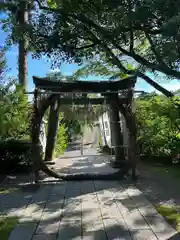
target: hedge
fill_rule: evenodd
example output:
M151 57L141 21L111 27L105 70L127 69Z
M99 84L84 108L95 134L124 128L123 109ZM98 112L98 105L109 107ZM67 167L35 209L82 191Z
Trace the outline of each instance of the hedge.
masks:
M20 172L29 171L31 167L31 143L30 141L20 140L10 140L6 141L0 141L0 173L3 174L7 174L16 172Z

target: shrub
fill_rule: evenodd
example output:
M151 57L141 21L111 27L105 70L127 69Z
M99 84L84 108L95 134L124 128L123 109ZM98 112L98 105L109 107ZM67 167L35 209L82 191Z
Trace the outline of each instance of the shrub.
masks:
M151 156L151 161L159 162L168 164L172 164L172 160L174 156L178 154L180 149L180 138L179 125L180 121L179 110L177 106L171 101L163 96L150 96L147 98L139 99L136 101L137 105L137 111L138 133L138 139L140 150L141 155Z
M9 140L5 141L1 141L0 144L0 163L1 165L0 172L4 174L18 172L22 172L26 171L30 169L32 164L31 161L31 143L30 141L18 140Z
M0 133L0 161L1 167L0 169L1 173L11 173L15 171L23 171L31 166L30 159L31 145L29 141L26 141L29 139L30 121L31 120L30 115L31 111L31 107L27 100L27 97L24 95L23 90L19 85L11 81L3 85L0 85L0 120L1 124Z
M29 138L30 116L31 111L31 107L29 103L28 105L27 99L23 92L22 88L18 85L13 83L14 82L9 82L8 84L1 86L0 87L0 120L1 124L0 133L0 140L15 139L20 139Z
M68 137L67 130L65 126L65 124L60 124L57 134L57 136L55 148L55 156L57 156L63 154L66 148L67 148L68 142Z

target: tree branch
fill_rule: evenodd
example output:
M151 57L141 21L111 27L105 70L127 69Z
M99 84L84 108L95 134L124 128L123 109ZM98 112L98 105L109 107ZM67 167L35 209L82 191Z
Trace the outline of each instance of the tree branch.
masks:
M130 27L122 26L122 25L114 29L111 33L112 34L117 37L118 35L119 37L119 32L126 33L130 32L131 30L134 31L142 31L142 26L139 24L134 24L133 26L133 23L130 29ZM157 35L162 33L162 30L160 29L150 29L146 28L147 32L152 35Z
M168 66L164 65L158 65L150 62L144 58L137 54L133 52L129 52L121 47L121 46L117 44L117 42L113 39L112 35L109 34L108 31L97 24L92 20L87 18L83 14L79 14L79 16L75 15L70 15L72 16L76 19L88 25L88 26L93 27L101 34L102 38L106 38L107 39L118 49L124 54L130 57L134 58L134 60L135 60L141 64L153 70L158 70L156 71L162 72L170 76L177 77L175 78L180 78L180 72L169 68Z
M169 68L168 66L160 64L160 65L152 63L147 60L139 55L133 52L128 52L128 51L124 49L120 46L113 40L111 40L112 44L119 50L124 54L130 57L134 58L134 60L135 60L141 64L153 70L154 70L164 73L169 76L174 76L172 77L180 78L180 72Z
M91 44L79 47L74 47L72 46L73 49L78 50L82 50L83 49L95 47L97 44L93 43L94 44Z
M158 65L155 64L150 62L144 58L137 54L133 52L129 52L121 47L121 46L117 44L117 42L113 39L112 35L110 35L108 31L97 24L92 20L87 18L85 15L81 14L77 15L72 13L67 13L61 9L57 8L51 8L43 6L41 4L39 0L35 0L38 4L41 10L42 9L43 10L55 12L64 16L65 16L68 20L70 16L79 21L89 26L94 28L99 32L102 37L107 39L118 49L124 54L133 58L138 62L143 65L153 70L156 70L164 73L170 76L174 76L175 77L180 78L180 72L173 70L166 66Z
M134 35L132 30L130 30L130 47L129 51L132 52L134 51Z
M130 39L130 44L129 51L132 52L134 51L134 33L132 27L132 4L131 0L128 2L128 16L129 14L128 19L129 17L128 23L129 27L130 31L129 29Z
M71 49L77 50L81 50L94 47L98 44L96 43L91 43L93 44L88 44L83 46L77 47L76 47L72 45L65 45L61 44L62 47L73 48ZM37 37L41 37L45 39L50 40L51 37L53 37L53 35L50 36L39 33L38 32Z
M68 20L69 16L73 17L74 19L78 20L91 28L93 27L99 33L100 33L101 37L104 38L108 39L112 44L124 54L133 58L138 62L153 70L156 70L164 73L170 76L177 77L175 78L180 78L180 72L177 71L169 68L170 67L159 65L157 65L153 63L151 63L142 57L137 54L133 52L129 52L118 45L114 39L110 36L108 31L97 24L92 20L87 18L85 15L81 14L77 15L70 13L69 14L65 13L62 9L58 9L58 8L54 9L42 6L40 2L39 4L39 0L35 0L38 2L40 8L49 11L55 12L63 15L67 17ZM116 64L120 69L129 74L136 74L142 78L147 82L158 90L165 94L168 97L172 96L172 93L165 89L155 82L150 78L142 73L138 72L137 73L133 71L130 73L120 62L118 58L111 52L111 56L113 54L113 58L116 63ZM105 46L103 42L103 40L99 40L97 37L96 39L99 43L100 47L104 47ZM106 51L109 55L109 50L106 49ZM90 33L92 34L91 30ZM94 37L96 37L95 34ZM147 81L150 80L149 82Z
M138 74L138 78L139 77L145 80L146 82L157 90L164 94L166 97L171 98L175 95L163 87L159 85L159 84L154 81L149 77L143 73L139 72Z
M148 40L152 51L156 57L156 58L160 64L165 65L166 65L162 59L160 55L156 50L154 43L146 29L144 27L144 32L146 37Z
M93 37L94 37L96 42L99 43L99 44L107 54L111 62L114 64L121 70L125 73L127 74L136 76L141 78L145 80L148 84L152 86L157 90L164 94L166 97L171 98L175 95L169 91L161 86L146 75L145 74L135 70L130 70L124 67L123 65L117 57L111 50L107 45L100 40L92 33L91 33Z

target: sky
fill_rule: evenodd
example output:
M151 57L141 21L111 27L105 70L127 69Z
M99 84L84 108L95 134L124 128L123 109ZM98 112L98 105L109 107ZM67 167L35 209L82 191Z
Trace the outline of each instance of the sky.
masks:
M28 91L32 91L34 87L32 79L32 75L33 76L45 77L47 72L53 71L50 64L45 57L41 58L40 60L34 59L33 59L31 54L29 54L28 59ZM13 77L17 77L18 75L17 63L18 55L18 50L17 46L12 46L10 50L6 52L7 62L8 67L9 71L8 72L8 76ZM147 73L150 77L158 81L162 86L171 91L175 90L180 89L180 81L176 80L168 81L170 82L157 79L150 73ZM71 75L75 71L78 69L78 65L74 64L68 64L62 63L58 70L62 72L62 74L67 75ZM150 92L155 90L143 80L139 79L138 80L136 84L136 90ZM0 46L2 46L5 44L5 40L7 36L7 33L4 33L0 25ZM93 76L89 76L87 80L100 80L103 78Z

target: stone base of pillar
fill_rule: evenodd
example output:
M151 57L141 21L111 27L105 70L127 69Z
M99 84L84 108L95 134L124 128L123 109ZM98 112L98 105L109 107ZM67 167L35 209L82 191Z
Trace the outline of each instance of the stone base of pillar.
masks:
M114 160L113 161L112 159L110 163L113 168L123 168L126 163L126 160L122 160L124 159L118 161Z

